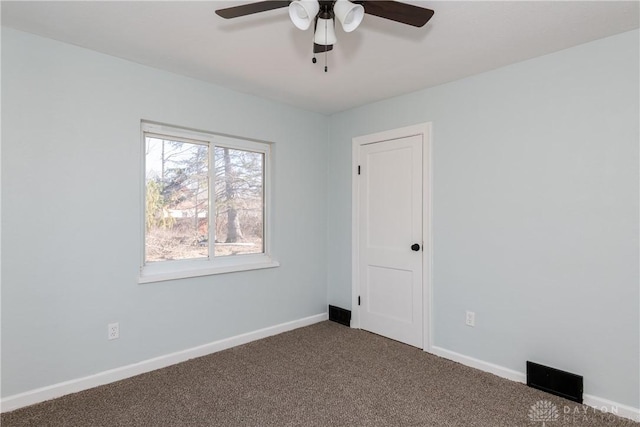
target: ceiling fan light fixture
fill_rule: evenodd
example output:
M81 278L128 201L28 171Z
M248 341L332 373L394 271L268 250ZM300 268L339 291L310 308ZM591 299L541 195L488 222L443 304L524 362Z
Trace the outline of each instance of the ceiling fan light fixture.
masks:
M334 12L336 17L340 21L345 32L350 32L356 29L362 21L364 16L364 7L361 5L353 3L347 0L337 0L334 5Z
M291 20L296 27L302 30L308 29L319 11L319 4L317 0L295 0L290 3L289 8L289 13Z
M318 18L314 37L314 43L320 45L331 45L336 44L337 40L335 32L335 27L334 20L330 19Z

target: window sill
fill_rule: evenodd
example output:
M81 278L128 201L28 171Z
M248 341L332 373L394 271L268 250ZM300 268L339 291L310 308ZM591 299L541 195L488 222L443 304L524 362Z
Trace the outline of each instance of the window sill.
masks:
M137 283L141 284L182 279L196 277L236 272L279 267L279 262L266 255L258 256L241 256L240 259L235 258L227 259L216 259L215 263L208 260L186 261L164 262L160 264L154 264L143 266Z

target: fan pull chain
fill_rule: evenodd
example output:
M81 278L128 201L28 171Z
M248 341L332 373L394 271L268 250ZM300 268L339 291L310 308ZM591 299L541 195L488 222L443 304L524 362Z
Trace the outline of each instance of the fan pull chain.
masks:
M317 60L316 58L315 45L314 37L312 34L312 50L313 54L312 61L313 64L316 64ZM315 26L314 28L314 34L315 32Z
M327 60L328 52L328 47L327 49L328 43L328 24L329 20L325 21L325 52L324 58L325 56L325 62L324 71L325 73L328 72Z
M317 60L316 58L315 43L314 36L315 38L315 33L317 25L317 19L315 24L313 33L312 34L312 50L313 54L312 61L313 64L316 64Z

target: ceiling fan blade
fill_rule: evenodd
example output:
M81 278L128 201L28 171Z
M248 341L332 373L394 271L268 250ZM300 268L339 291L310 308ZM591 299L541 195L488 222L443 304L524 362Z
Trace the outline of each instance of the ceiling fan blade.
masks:
M291 1L285 0L271 0L267 1L264 1L246 4L238 6L221 9L215 11L216 14L226 19L229 19L272 10L280 8L287 7Z
M333 45L322 45L314 43L313 49L313 53L321 53L330 51L333 49Z
M395 1L378 0L370 1L353 1L364 6L365 13L416 27L422 27L429 21L434 14L433 10Z

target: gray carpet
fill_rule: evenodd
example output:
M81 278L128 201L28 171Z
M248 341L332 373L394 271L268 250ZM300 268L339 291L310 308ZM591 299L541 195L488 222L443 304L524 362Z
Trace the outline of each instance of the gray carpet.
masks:
M2 426L378 426L541 426L545 416L551 416L545 427L578 426L635 426L639 424L574 403L426 353L418 349L362 331L351 329L332 322L324 322L111 384L18 410L1 415ZM550 401L557 410L557 420L553 413L534 413L539 418L530 418L531 406L542 400Z

